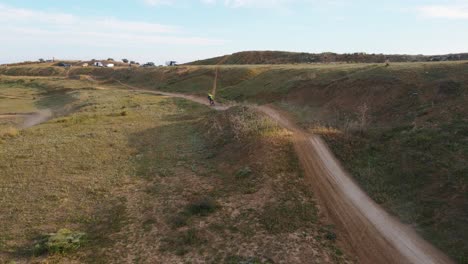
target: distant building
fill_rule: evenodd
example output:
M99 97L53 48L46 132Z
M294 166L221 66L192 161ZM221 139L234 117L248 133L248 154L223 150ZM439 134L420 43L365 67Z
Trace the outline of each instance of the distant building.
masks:
M82 67L88 67L89 66L88 63L84 63L83 65L82 63Z
M166 66L177 66L177 62L175 61L167 61L166 64Z
M105 66L111 68L115 66L114 64L110 63Z
M94 62L94 64L93 65L97 67L104 67L104 64L101 62Z

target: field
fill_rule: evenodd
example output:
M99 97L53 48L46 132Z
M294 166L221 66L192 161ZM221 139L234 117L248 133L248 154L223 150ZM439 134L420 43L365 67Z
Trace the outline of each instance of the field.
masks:
M262 65L202 66L187 66L144 69L119 68L115 69L73 68L67 73L55 68L46 71L42 68L22 66L0 69L1 74L5 89L12 89L10 83L26 79L23 75L44 76L52 88L70 84L74 90L82 88L81 97L87 94L126 93L116 90L95 90L99 87L125 88L121 83L148 89L186 93L204 96L212 88L216 67L219 71L216 98L217 102L235 102L243 104L270 104L289 112L301 127L322 136L351 175L373 199L459 263L467 263L468 241L468 198L467 194L468 174L468 122L467 117L468 61L427 63L392 63L388 68L381 64ZM211 149L215 158L206 160L207 164L202 171L208 170L209 166L218 166L217 172L231 171L229 175L257 170L251 164L272 164L258 159L269 155L254 155L254 150L263 149L256 142L263 142L262 146L279 147L273 151L264 149L265 153L276 153L269 161L294 156L290 149L287 133L277 128L273 138L270 130L242 139L244 143L223 142L233 137L237 139L239 125L222 125L226 130L214 137L206 133L217 130L205 124L213 114L219 118L209 124L228 124L242 119L225 116L242 114L242 108L234 108L225 113L217 113L194 111L191 107L205 109L189 102L190 108L183 108L179 100L166 98L159 100L179 102L173 110L181 114L181 125L191 131L175 141L186 140L187 135L198 134L202 140L193 139L189 142L203 142L204 150ZM8 107L6 96L18 96L34 92L38 89L25 85L24 89L1 92L3 111L31 112L40 104L25 100ZM2 126L7 128L3 141L10 142L52 122L20 132L12 128L17 121L2 118ZM69 108L78 110L81 100L62 98L49 101L48 107L57 108L63 113L62 106L65 100ZM124 110L131 114L118 117L112 116L109 120L125 120L135 118L131 127L145 123L120 105L114 109L116 116ZM153 131L162 138L159 142L174 141L173 135L185 130L162 126L170 132ZM100 105L111 96L94 96L93 104ZM145 141L141 141L155 151L159 148ZM157 152L144 152L151 157L157 157ZM269 143L272 138L277 142L285 142L279 145ZM39 76L33 83L45 82ZM154 105L150 112L161 112ZM295 174L300 175L300 168L296 165ZM199 156L193 156L195 160L204 160ZM186 122L194 125L192 131ZM141 133L142 139L150 136ZM143 108L148 103L138 103ZM161 153L171 153L165 148ZM143 164L151 162L143 158ZM288 167L281 163L278 167ZM146 170L139 169L143 175ZM80 112L73 112L72 117ZM285 211L281 209L272 212Z
M238 106L222 112L184 100L123 89L121 85L53 74L41 77L1 76L0 83L0 239L0 258L2 262L98 263L119 262L152 263L195 262L220 263L262 263L295 262L338 263L349 262L352 258L345 257L336 242L339 238L333 228L320 220L313 193L307 188L288 132L247 106ZM41 122L29 127L23 126L35 113L49 113ZM15 69L15 75L21 75L21 70Z

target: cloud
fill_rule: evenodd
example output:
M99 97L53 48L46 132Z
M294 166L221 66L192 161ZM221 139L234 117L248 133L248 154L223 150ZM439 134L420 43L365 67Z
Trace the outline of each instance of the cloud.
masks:
M176 1L174 0L144 0L144 2L148 5L154 6L165 5L171 5Z
M234 8L246 7L267 8L276 8L283 5L294 1L280 0L225 0L224 3L226 6Z
M432 5L422 6L418 8L418 11L422 16L432 18L458 19L468 19L468 4L456 4L452 5Z
M331 5L342 4L345 0L198 0L199 3L210 5L217 4L225 5L223 6L230 8L253 8L272 9L285 8L290 5L298 3L313 4L324 4ZM153 6L170 5L174 5L180 3L192 3L198 1L180 0L142 0L148 5Z
M11 7L0 4L0 21L3 25L0 29L0 33L4 40L12 42L24 40L53 44L62 43L66 44L75 43L85 44L88 46L93 46L106 45L114 47L118 47L125 44L136 45L156 44L199 45L219 45L225 42L222 40L190 36L180 28L175 26L153 23L137 21L129 21L112 18L90 17L75 16L70 14L39 11Z

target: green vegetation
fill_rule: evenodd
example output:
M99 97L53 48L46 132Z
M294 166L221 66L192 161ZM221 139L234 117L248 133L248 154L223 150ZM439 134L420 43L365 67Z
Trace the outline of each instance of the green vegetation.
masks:
M312 231L318 224L311 195L301 188L303 179L286 131L246 106L237 106L221 113L178 99L171 99L115 90L98 90L98 84L108 88L125 88L116 81L144 88L204 95L212 88L216 66L187 66L146 69L111 69L73 68L69 73L72 79L61 78L65 74L35 67L18 66L0 70L2 74L50 76L43 78L1 76L0 113L28 113L44 107L58 109L66 116L29 130L21 131L14 137L2 136L1 164L12 176L19 171L20 161L43 160L25 140L45 145L43 137L64 138L64 133L79 136L81 141L70 142L76 151L84 147L78 143L108 144L113 150L120 149L119 163L111 159L120 168L119 175L126 171L135 176L127 188L141 187L145 192L131 199L142 207L143 213L134 208L139 222L138 227L144 226L147 233L166 228L171 232L156 234L170 241L172 236L193 228L202 240L213 241L212 231L225 237L234 236L240 241L264 240L266 244L288 232ZM219 67L216 100L258 103L272 103L290 112L304 129L323 135L339 159L371 197L417 230L426 238L461 263L467 262L467 203L467 120L468 62L393 63L387 68L382 64L252 65ZM211 197L217 204L216 209L204 215L186 213L186 206L202 197ZM230 253L216 254L208 259L209 250L202 244L192 251L188 245L185 257L199 251L208 260L226 261ZM86 159L70 167L93 173L100 163ZM328 229L316 236L332 244L340 234ZM2 118L0 122L0 130L15 126L21 122L20 118ZM110 169L92 177L111 179L119 188L124 189L122 181L109 176ZM98 184L92 190L102 195L112 187L103 188ZM339 248L328 246L335 256L341 256ZM17 175L14 179L23 184L29 181ZM158 240L147 239L147 244L160 245ZM232 200L245 205L239 209L232 205ZM13 161L11 153L17 152L19 157ZM258 227L266 234L262 237L258 236ZM236 247L226 242L222 248ZM259 204L248 204L253 200L260 200ZM11 145L19 142L16 150Z
M35 244L33 249L34 255L40 255L46 253L52 254L57 253L61 253L61 254L73 251L78 249L84 245L86 240L86 236L84 233L76 232L66 229L60 229L57 233L53 233L42 236Z
M229 264L268 264L273 263L273 262L269 260L265 260L263 261L257 258L253 257L232 256L231 256L227 258L226 263Z
M305 63L328 63L332 62L351 63L383 63L388 59L392 62L405 62L428 61L432 59L439 60L443 57L449 60L453 60L468 59L468 54L457 54L441 56L407 55L390 55L378 54L356 53L351 53L339 54L330 52L318 53L291 52L279 51L244 51L222 56L196 61L188 63L192 65L210 65L227 64L231 65L244 64L282 64Z
M417 228L424 237L446 251L461 263L466 259L468 233L464 227L468 225L468 216L466 210L460 209L468 207L466 187L468 183L468 165L466 161L468 157L468 143L467 138L468 124L467 120L457 119L452 122L443 124L435 128L426 127L416 128L409 126L398 127L390 129L376 129L370 130L365 133L324 135L338 157L343 161L347 168L369 194L378 202L400 217L403 221L409 224L417 224Z
M0 94L8 98L23 95L23 104L14 104L1 97L2 113L30 113L46 108L54 110L53 119L26 129L20 129L24 117L18 115L0 119L0 128L11 127L19 131L14 137L3 135L0 151L0 229L0 261L32 262L37 261L98 263L103 262L120 262L125 260L169 263L173 262L194 261L220 263L234 261L232 257L249 248L256 248L249 257L238 257L238 263L260 261L267 257L277 261L290 262L301 254L313 254L318 259L332 258L342 262L346 257L336 255L333 241L325 242L316 240L315 235L320 228L312 195L304 185L302 175L287 132L248 107L237 107L220 113L207 107L183 100L119 89L111 84L97 85L86 78L69 80L55 77L1 77ZM303 212L301 217L286 216L293 222L293 227L286 225L284 212ZM267 227L269 219L275 223L271 230ZM292 248L304 248L300 252L289 250Z

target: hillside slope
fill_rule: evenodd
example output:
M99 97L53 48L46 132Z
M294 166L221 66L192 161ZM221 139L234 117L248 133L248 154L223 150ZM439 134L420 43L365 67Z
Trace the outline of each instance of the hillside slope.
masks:
M305 263L311 260L321 263L351 263L337 245L337 235L334 228L320 221L313 194L305 185L301 169L293 150L289 133L248 107L238 107L222 112L185 100L123 89L120 85L97 84L86 79L69 79L61 76L43 77L0 77L0 206L0 262L31 263L130 263ZM26 129L19 129L26 116L41 109L52 111L51 120Z
M351 53L347 54L339 54L330 52L322 53L316 53L273 51L246 51L242 52L239 52L228 55L190 62L186 65L215 65L219 64L224 65L238 65L261 64L293 64L316 63L383 63L388 59L392 62L413 62L436 61L451 61L468 60L468 53L437 55L428 56L422 55L406 55L384 54Z
M465 227L468 223L467 171L468 145L468 104L467 100L468 62L456 62L424 63L393 63L388 67L370 64L317 65L235 66L219 66L217 100L274 104L292 113L303 128L322 135L348 170L375 201L384 206L387 210L415 228L422 235L461 263L466 263L468 248L468 233ZM170 68L144 69L72 69L70 73L76 77L90 75L104 83L113 83L117 80L144 88L204 95L212 88L216 66L184 66ZM14 74L21 74L19 68Z

